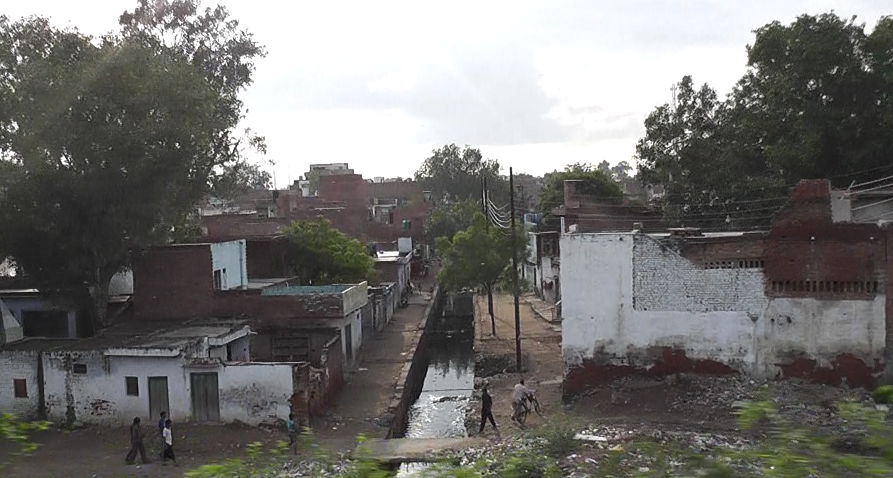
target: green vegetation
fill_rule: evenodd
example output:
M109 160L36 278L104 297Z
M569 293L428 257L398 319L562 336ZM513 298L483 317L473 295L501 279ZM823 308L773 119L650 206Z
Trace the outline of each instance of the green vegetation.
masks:
M471 226L474 216L480 209L480 201L468 199L463 201L442 203L437 205L432 211L430 216L425 224L425 234L426 238L430 243L434 244L438 238L442 237L452 240L453 236L458 232L466 229Z
M322 219L294 222L285 231L289 244L287 258L294 273L302 284L315 284L352 283L372 279L374 272L374 262L363 244L335 229L327 219Z
M49 423L44 421L25 422L20 420L14 415L10 413L2 413L0 416L0 442L12 442L19 448L14 454L31 454L37 449L39 445L31 440L31 434L37 431L45 430L49 427ZM0 470L2 470L3 463L0 463Z
M873 398L877 403L882 404L889 404L893 403L893 385L884 385L878 387L874 390L872 394Z
M476 212L473 217L471 226L455 234L451 240L443 236L437 240L436 247L443 261L443 266L438 275L438 280L446 287L455 290L463 288L482 288L488 293L488 308L491 319L492 331L495 335L495 321L493 309L492 294L494 288L506 274L511 272L510 262L512 257L511 236L507 231L488 223L481 212ZM518 257L523 259L526 242L523 237L519 237L517 243L519 247Z
M260 137L243 138L235 132L243 111L237 94L252 81L253 61L264 52L221 8L198 12L194 1L141 1L135 10L122 15L120 30L97 40L72 29L56 29L44 18L28 17L14 22L0 15L0 164L0 174L13 177L0 178L6 189L0 205L0 256L12 256L17 267L47 293L58 292L89 307L96 330L107 325L108 283L114 274L129 267L132 251L167 241L221 174L244 162L242 145L263 145Z
M767 223L777 203L741 205L741 201L785 197L788 188L804 178L830 178L838 187L887 175L893 167L888 153L893 147L893 75L891 69L893 53L893 17L882 17L869 35L864 26L831 14L803 15L787 26L776 21L757 29L753 44L747 47L748 69L725 100L718 99L715 91L708 85L697 87L688 75L680 81L674 102L657 107L645 121L646 134L637 144L637 158L641 180L665 187L668 217L688 217L689 225L710 226L719 223L738 228ZM694 221L693 214L703 215Z
M611 173L603 170L603 166L596 168L590 165L577 163L566 167L564 171L551 173L546 176L544 188L540 197L540 210L548 215L554 208L564 204L564 180L582 180L577 189L578 191L608 203L618 203L622 201L623 195L621 187L613 178Z
M449 144L433 151L431 156L424 161L415 174L415 178L425 190L431 191L435 201L460 201L470 199L479 199L481 194L481 179L487 177L489 191L494 202L501 204L508 202L508 185L506 179L499 176L500 166L497 160L484 160L479 150L468 146L460 147L455 144Z

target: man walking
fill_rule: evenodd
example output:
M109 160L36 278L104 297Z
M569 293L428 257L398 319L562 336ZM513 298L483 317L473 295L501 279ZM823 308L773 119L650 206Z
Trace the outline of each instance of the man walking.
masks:
M288 417L287 424L287 431L289 439L289 450L293 452L293 454L297 454L297 424L293 413L290 413Z
M488 392L487 386L482 387L482 394L481 398L482 402L481 413L481 422L479 431L479 435L483 433L487 421L488 419L499 437L499 431L492 413L492 398Z
M165 426L162 434L164 441L164 449L162 457L163 463L161 464L166 465L168 459L172 460L174 464L178 466L174 453L173 447L172 432L171 427L173 422L169 419L165 421Z
M128 465L133 465L138 451L139 453L142 464L146 464L150 462L147 459L143 442L143 435L140 423L141 421L139 417L135 417L130 428L130 434L131 448L127 455L125 460Z
M159 457L163 457L165 446L165 442L163 434L165 427L165 423L167 420L167 411L160 411L160 418L158 422L158 437L160 445L159 453Z

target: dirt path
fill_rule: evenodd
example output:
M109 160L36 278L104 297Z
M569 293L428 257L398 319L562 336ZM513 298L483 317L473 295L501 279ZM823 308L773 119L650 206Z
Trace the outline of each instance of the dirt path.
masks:
M148 438L146 443L148 458L153 462L146 465L126 465L124 460L129 448L129 429L125 427L90 427L73 431L51 430L36 435L34 440L42 445L32 456L16 458L8 469L0 471L3 476L40 477L94 477L98 478L143 477L182 477L183 473L198 466L225 459L244 455L246 446L250 443L259 441L272 446L279 440L287 439L284 434L272 430L243 426L174 424L174 447L180 466L162 466L158 455L160 450L149 427L145 427Z
M517 433L522 430L511 422L511 390L522 377L528 387L535 390L546 417L561 410L561 382L563 371L560 327L549 324L535 313L529 304L521 302L519 306L521 329L521 346L525 364L522 374L515 373L515 332L513 299L510 295L500 294L493 297L496 322L496 336L491 335L491 324L485 296L476 298L476 336L475 349L479 382L486 381L489 385L489 391L494 400L494 415L503 435ZM544 419L532 414L528 420L528 426L535 427L542 423ZM479 422L469 425L469 434L476 434ZM472 411L475 421L479 420L479 407ZM484 435L493 435L488 425Z

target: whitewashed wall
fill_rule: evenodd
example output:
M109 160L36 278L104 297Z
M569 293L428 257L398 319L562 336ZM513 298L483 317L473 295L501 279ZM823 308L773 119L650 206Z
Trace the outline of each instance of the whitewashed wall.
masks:
M26 419L36 418L39 400L39 392L37 379L38 351L14 351L6 350L0 352L0 413L11 413ZM14 394L14 379L25 379L27 388L27 398L16 398Z
M225 366L220 369L218 380L221 418L225 421L238 420L247 424L274 423L278 420L286 420L290 411L290 404L289 400L294 392L292 365L287 363L249 363Z
M777 365L805 355L823 365L842 353L854 354L869 364L882 356L885 339L885 297L879 294L872 300L820 300L804 298L766 298L764 291L762 271L746 269L702 269L649 238L629 233L563 235L561 241L561 276L563 308L562 350L567 366L573 366L594 358L612 363L648 367L654 358L648 354L655 348L668 347L685 352L689 358L719 361L739 370L774 377L778 371Z
M352 357L352 362L356 362L363 341L362 326L362 311L359 309L352 312L345 318L344 325L340 329L341 336L342 352L345 358L347 357L347 347L351 347ZM346 325L351 324L351 340L348 344L346 333ZM347 365L354 365L352 363Z
M239 240L211 244L212 270L219 270L226 269L226 281L223 285L222 290L237 288L247 285L247 275L246 250L245 240Z
M237 420L254 425L287 417L288 400L294 387L291 363L250 363L212 367L191 368L182 358L130 357L104 357L101 352L71 353L72 363L81 363L87 366L87 374L70 373L66 367L66 353L54 353L45 361L46 401L49 420L65 422L70 404L76 422L109 425L121 425L130 423L133 417L149 418L148 377L166 376L168 380L169 414L174 421L188 421L192 420L191 384L190 373L217 372L218 376L221 421L226 422ZM139 396L127 396L125 380L126 376L136 376L139 382Z

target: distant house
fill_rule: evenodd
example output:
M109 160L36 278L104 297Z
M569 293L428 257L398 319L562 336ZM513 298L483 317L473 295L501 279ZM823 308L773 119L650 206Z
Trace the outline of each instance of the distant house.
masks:
M402 297L409 292L413 254L412 252L386 251L378 252L374 260L374 264L379 280L387 282L392 282L396 284L396 292L398 297Z

